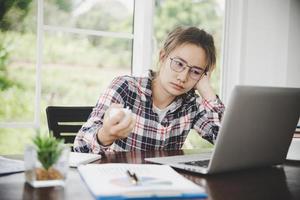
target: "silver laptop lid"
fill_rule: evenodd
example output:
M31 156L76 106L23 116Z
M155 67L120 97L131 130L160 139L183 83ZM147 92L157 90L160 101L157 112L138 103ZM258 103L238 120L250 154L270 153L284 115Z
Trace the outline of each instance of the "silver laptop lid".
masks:
M226 108L219 135L216 142L209 168L209 173L213 173L239 169L264 166L268 166L282 163L285 159L288 149L300 115L300 88L294 88L259 87L251 86L236 86L233 91L229 104Z

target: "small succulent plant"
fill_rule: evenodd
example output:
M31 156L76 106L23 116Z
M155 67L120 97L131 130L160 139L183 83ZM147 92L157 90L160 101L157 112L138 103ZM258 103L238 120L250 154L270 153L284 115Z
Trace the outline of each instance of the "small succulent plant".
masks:
M33 141L37 149L37 155L39 160L44 168L44 169L48 170L52 165L56 163L60 156L63 150L63 140L59 140L52 136L43 136L39 134L33 139Z
M37 155L38 159L43 167L43 169L41 169L37 170L37 176L39 180L52 179L59 179L61 178L61 174L59 174L57 170L53 169L52 166L57 162L61 155L64 148L64 141L62 140L56 139L55 137L51 136L43 136L39 134L33 138L33 143L34 143L36 147Z

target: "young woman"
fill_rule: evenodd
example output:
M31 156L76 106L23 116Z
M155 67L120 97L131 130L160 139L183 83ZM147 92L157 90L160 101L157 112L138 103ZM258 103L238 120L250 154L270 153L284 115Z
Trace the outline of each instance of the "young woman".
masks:
M74 144L75 151L82 152L99 153L109 150L124 151L141 150L145 151L149 150L158 149L172 150L181 148L190 130L194 129L205 139L213 143L217 136L219 130L221 118L224 110L224 106L218 97L214 92L209 82L209 75L215 67L216 59L213 37L204 31L194 27L179 27L170 32L159 55L159 69L157 73L150 70L148 77L141 77L123 76L115 78L107 89L100 97L88 120L81 128L76 137ZM122 111L118 111L117 115L109 116L109 112L115 107L117 108L128 107L132 113L129 117ZM196 94L195 89L200 95Z

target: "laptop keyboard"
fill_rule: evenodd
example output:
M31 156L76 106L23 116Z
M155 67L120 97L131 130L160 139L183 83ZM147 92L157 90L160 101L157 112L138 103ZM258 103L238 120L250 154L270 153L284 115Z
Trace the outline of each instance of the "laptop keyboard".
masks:
M183 164L191 165L196 166L198 166L206 168L208 167L209 163L210 160L198 160L200 161L196 161L184 162Z

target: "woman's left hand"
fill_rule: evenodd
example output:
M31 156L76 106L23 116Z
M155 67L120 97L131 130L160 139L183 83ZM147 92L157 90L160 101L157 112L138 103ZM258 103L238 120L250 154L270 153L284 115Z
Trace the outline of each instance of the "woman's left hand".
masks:
M203 98L209 101L211 100L215 100L216 99L216 95L210 84L210 75L208 72L205 76L204 74L203 77L197 82L196 87L197 91L199 92L202 97Z

